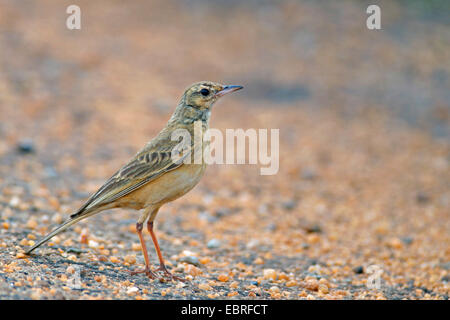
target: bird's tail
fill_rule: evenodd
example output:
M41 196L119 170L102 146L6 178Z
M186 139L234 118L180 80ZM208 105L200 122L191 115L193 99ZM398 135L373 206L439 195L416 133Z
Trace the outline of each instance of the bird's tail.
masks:
M40 246L51 239L51 238L67 229L68 228L79 221L95 213L95 211L93 212L84 214L76 216L70 218L66 221L39 241L25 252L27 255Z

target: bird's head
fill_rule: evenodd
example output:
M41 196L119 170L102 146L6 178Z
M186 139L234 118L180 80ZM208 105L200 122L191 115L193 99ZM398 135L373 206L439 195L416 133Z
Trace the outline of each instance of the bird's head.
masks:
M230 85L223 85L218 83L207 81L202 81L192 85L186 89L183 98L185 104L193 107L205 110L211 108L214 103L221 97L229 93L239 90L243 88L242 86Z

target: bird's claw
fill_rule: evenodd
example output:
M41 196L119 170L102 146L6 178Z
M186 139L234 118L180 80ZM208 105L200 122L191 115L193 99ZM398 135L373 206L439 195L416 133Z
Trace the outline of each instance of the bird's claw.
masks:
M160 279L161 280L174 280L184 282L188 281L187 280L183 278L176 276L169 272L165 266L160 266L155 270L156 272L160 271L164 274L163 275Z
M134 275L144 273L148 276L147 277L153 280L154 279L158 277L148 268L144 268L144 269L133 271L129 270L130 275Z

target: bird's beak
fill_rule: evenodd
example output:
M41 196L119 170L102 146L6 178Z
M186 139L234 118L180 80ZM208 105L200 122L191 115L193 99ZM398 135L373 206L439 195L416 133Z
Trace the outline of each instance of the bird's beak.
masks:
M221 97L225 95L226 94L239 90L243 88L243 86L232 85L228 85L228 86L223 87L223 89L216 93L215 96L217 97Z

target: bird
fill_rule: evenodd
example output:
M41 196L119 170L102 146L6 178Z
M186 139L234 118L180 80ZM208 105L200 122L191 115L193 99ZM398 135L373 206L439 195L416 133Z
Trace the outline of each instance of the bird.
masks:
M201 143L199 148L198 138L188 139L180 146L182 139L173 139L175 133L184 132L194 136L195 126L201 125L203 132L208 129L212 107L217 100L227 94L244 88L237 85L224 85L209 81L202 81L193 84L186 89L172 115L164 128L111 177L77 210L64 222L27 250L25 254L30 255L32 251L76 223L102 211L114 208L126 208L142 211L136 224L136 228L145 262L145 268L135 271L130 271L131 275L145 273L148 278L152 279L185 281L185 279L175 276L167 269L153 228L155 219L160 208L165 204L181 197L197 185L204 173L206 166L206 161L191 161L199 151L203 152L208 143ZM155 271L151 269L146 245L143 235L143 229L145 222L159 260L159 266ZM157 277L159 272L163 273L161 277Z

